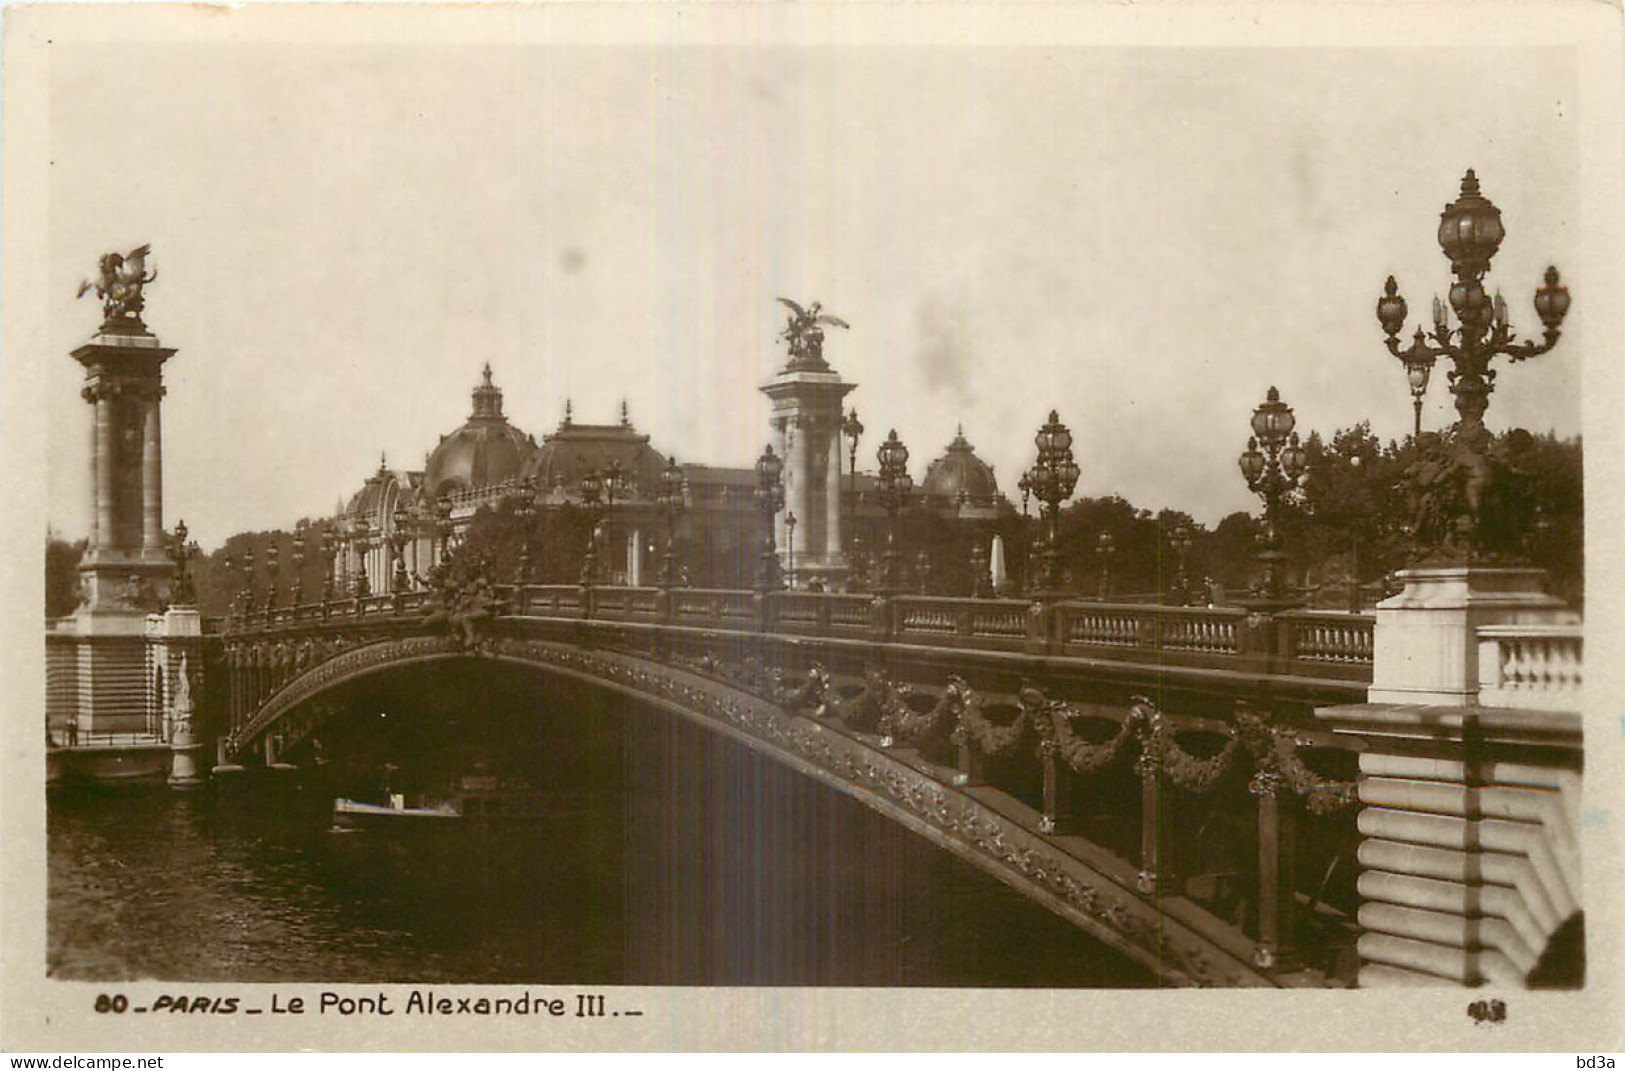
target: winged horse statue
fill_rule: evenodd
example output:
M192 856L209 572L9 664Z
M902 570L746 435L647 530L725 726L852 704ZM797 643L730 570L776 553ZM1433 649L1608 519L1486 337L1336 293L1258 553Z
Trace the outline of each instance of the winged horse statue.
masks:
M94 281L87 279L81 283L76 297L82 297L93 290L102 301L106 323L126 321L140 322L144 306L143 287L157 279L156 269L149 273L145 261L151 250L149 245L142 245L126 254L108 253L100 256L98 277Z
M824 338L823 325L848 329L850 325L839 317L822 312L821 303L814 301L807 309L787 298L780 297L776 300L791 310L789 322L779 337L788 341L792 362L823 364L821 349Z

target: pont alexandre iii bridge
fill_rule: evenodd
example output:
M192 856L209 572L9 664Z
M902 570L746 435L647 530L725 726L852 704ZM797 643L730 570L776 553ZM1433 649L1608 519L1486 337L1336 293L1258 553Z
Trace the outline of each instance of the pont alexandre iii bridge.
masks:
M185 575L184 532L173 583L162 528L161 365L172 356L141 320L146 248L102 258L103 328L75 352L95 411L90 551L81 567L86 605L46 627L48 781L135 779L153 773L177 787L280 777L315 760L317 737L350 683L438 662L507 663L691 722L846 794L1001 880L1176 986L1578 985L1584 965L1579 858L1583 630L1577 616L1542 592L1539 570L1460 565L1402 571L1403 590L1368 615L1289 609L1279 600L1238 608L1187 608L1065 599L955 598L759 590L509 584L448 568L430 588L283 605L274 591L261 608L205 622ZM792 360L767 388L797 514L827 520L819 554L839 553L840 401L850 388L820 359L817 305L791 320ZM1071 463L1054 413L1039 437L1063 463ZM149 613L167 586L167 610Z
M1369 702L1392 609L1371 615L1295 610L1276 613L1070 601L724 590L484 584L471 597L412 591L250 611L185 640L205 666L205 722L217 725L217 777L291 768L310 760L312 739L343 706L323 699L356 679L449 659L503 662L577 682L702 726L855 798L1001 880L1176 985L1305 986L1574 982L1579 912L1579 628L1571 624L1472 625L1476 704ZM1475 583L1528 602L1522 569L1497 580L1481 570Z

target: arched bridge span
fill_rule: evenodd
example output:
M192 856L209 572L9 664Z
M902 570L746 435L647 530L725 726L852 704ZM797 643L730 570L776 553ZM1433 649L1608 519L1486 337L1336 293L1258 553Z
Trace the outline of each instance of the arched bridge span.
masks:
M1242 667L1202 664L1149 668L1118 658L1057 657L1023 639L986 649L954 629L955 600L921 600L936 617L938 642L898 642L907 635L876 642L874 614L898 610L866 599L858 636L830 626L844 597L822 597L805 631L762 626L763 596L746 593L647 593L707 601L711 627L680 623L672 600L646 616L637 610L646 590L578 591L586 609L559 606L563 593L531 588L514 598L520 611L462 621L402 595L355 601L349 613L274 611L260 620L236 620L224 635L229 727L221 750L246 761L274 760L308 738L325 716L322 696L353 680L411 665L451 659L489 659L581 681L693 721L847 794L984 870L1178 985L1324 985L1333 981L1327 968L1292 955L1298 889L1288 828L1298 813L1341 816L1353 842L1351 782L1322 774L1302 756L1348 745L1312 728L1311 702L1355 686L1335 679L1260 674ZM1224 825L1246 827L1239 851L1224 860L1196 862L1187 842ZM1089 839L1089 819L1112 811L1118 835L1109 846ZM806 606L769 603L768 609L793 616ZM994 600L978 600L977 612L1008 612Z

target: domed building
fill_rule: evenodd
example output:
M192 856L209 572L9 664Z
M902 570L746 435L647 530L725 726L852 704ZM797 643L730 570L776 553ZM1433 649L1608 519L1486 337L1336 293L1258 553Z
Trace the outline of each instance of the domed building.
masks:
M961 425L945 453L929 464L920 492L928 508L945 515L964 520L992 520L998 516L1001 497L992 466L981 459L966 439Z
M567 401L564 419L556 431L543 437L543 443L526 469L525 476L532 478L539 494L545 498L558 498L578 489L584 476L615 471L620 477L620 489L628 500L643 499L652 500L660 491L661 474L669 460L649 445L649 436L637 433L631 425L628 408L623 400L619 424L612 425L574 423L571 405Z
M369 592L390 591L395 559L391 542L399 535L401 561L411 584L427 573L440 555L442 522L449 519L454 540L482 507L495 506L516 495L530 495L541 508L583 503L583 478L598 477L601 504L606 508L605 537L599 560L604 582L638 586L653 582L663 547L665 512L658 500L670 460L634 428L624 400L618 424L577 423L567 400L563 421L538 444L535 437L509 422L503 412L503 396L488 363L472 393L472 411L462 426L440 437L421 471L392 470L385 461L337 511L335 522L345 537L336 569L340 590L357 591L362 575ZM689 464L680 467L684 508L678 536L702 562L754 561L752 532L760 523L751 494L755 481L754 471Z
M450 497L515 481L534 466L538 448L534 438L508 422L502 411L502 391L493 384L491 365L484 365L481 384L473 390L473 409L468 419L460 428L442 437L427 459L421 483L432 498Z

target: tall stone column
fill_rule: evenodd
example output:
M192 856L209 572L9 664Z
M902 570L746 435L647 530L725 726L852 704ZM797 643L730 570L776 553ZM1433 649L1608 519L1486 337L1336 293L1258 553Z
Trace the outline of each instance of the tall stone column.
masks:
M825 540L822 550L824 558L831 562L844 561L842 478L842 440L838 418L827 430L828 460L824 493L829 506L825 515Z
M164 543L162 516L162 458L160 412L164 389L159 385L144 398L145 410L142 462L142 543L143 557L149 559L155 556L161 560L166 557Z
M96 451L94 463L96 467L96 511L98 540L92 550L92 557L98 558L117 549L119 534L115 524L115 484L113 395L117 389L112 383L90 389L95 409Z
M821 580L833 591L844 587L847 564L841 548L840 426L843 397L857 386L846 382L821 357L821 333L792 341L792 358L770 383L760 388L772 401L771 427L777 433L785 461L786 509L776 517L776 539L781 560L788 552L785 524L787 514L793 512L798 522L795 572L806 581ZM829 462L820 472L826 453Z

